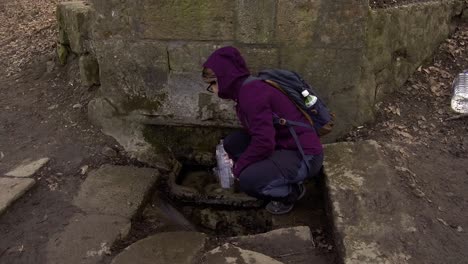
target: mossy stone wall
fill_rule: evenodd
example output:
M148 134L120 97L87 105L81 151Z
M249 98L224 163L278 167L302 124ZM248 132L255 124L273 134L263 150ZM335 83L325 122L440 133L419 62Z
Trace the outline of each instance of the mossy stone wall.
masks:
M105 132L121 140L141 135L112 125L120 122L99 121L102 115L92 112L105 106L111 106L116 118L139 124L138 129L150 124L156 132L158 126L206 128L215 135L224 129L238 126L232 103L223 101L205 91L205 86L200 77L201 65L214 50L225 45L233 45L240 49L253 73L266 68L282 68L297 71L314 87L337 115L336 126L332 134L324 138L324 142L334 141L353 127L372 120L374 116L374 105L386 94L401 86L411 74L451 32L454 18L463 17L466 0L437 1L378 10L370 10L368 0L260 0L256 1L238 0L201 0L197 1L177 0L139 0L131 1L109 0L91 0L88 28L90 42L85 42L99 63L100 81L100 98L90 104L90 117L103 126ZM156 145L155 138L146 131L143 137L148 146ZM75 36L74 27L66 27L61 36ZM171 130L160 128L168 133L181 133L178 129ZM59 23L66 25L63 15L59 15ZM58 11L63 14L63 6L67 3L60 3ZM183 144L194 144L204 137ZM214 143L206 138L212 148Z

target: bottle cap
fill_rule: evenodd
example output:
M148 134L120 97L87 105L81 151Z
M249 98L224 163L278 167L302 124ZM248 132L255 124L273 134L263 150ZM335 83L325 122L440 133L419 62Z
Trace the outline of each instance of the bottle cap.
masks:
M305 97L309 96L310 93L306 90L303 90L302 93L303 97Z

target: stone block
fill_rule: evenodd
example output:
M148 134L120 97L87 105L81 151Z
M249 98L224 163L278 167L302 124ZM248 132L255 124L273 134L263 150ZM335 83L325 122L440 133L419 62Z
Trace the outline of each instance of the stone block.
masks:
M152 102L161 102L159 106L153 107L153 111L150 115L146 115L147 119L145 123L157 125L196 125L213 126L230 127L237 126L237 120L233 108L233 103L229 101L221 100L213 94L206 92L206 84L202 81L201 74L201 67L197 67L198 70L193 72L181 72L171 71L167 85L166 92L166 96ZM147 111L152 109L144 109L139 105L140 110Z
M44 166L49 162L49 158L42 158L34 161L28 160L24 161L23 163L11 171L5 174L6 176L17 177L30 177L32 176Z
M69 45L72 52L79 54L90 52L87 43L90 37L91 7L83 1L72 1L70 2L62 2L57 5L57 18L59 26L59 42L64 45Z
M454 11L458 5L459 1L449 1L445 2L431 2L414 5L409 5L396 8L382 9L373 10L369 13L367 31L367 47L366 56L370 64L366 66L371 68L372 75L370 77L376 84L376 90L377 100L383 99L385 95L390 93L402 85L421 63L430 57L436 47L450 34L452 19L459 11Z
M157 263L164 264L170 264L174 263L181 264L188 264L195 263L197 255L203 250L205 245L206 235L201 233L193 232L167 232L148 237L133 244L126 248L123 252L116 256L112 262L112 264L134 264L132 263L147 264Z
M324 165L326 177L326 185L328 197L328 202L331 208L330 215L333 219L333 227L335 235L335 242L338 252L344 263L407 263L411 257L410 253L414 250L407 239L416 236L408 214L410 209L405 207L405 200L407 199L398 187L400 180L395 171L389 164L382 151L382 147L375 141L363 141L359 142L339 143L325 145L325 160Z
M6 178L0 177L0 215L16 200L19 198L32 187L36 184L34 179L10 178Z
M60 64L64 65L66 64L68 60L69 52L67 46L63 44L58 43L57 46L57 56L60 63Z
M314 34L310 44L314 47L325 48L348 49L356 49L365 47L366 27L368 8L368 2L364 0L353 1L349 0L345 0L338 2L327 1L322 1L319 16L314 25Z
M62 232L56 234L51 237L47 245L46 252L47 263L52 264L72 263L89 264L95 264L100 263L105 256L111 254L111 247L114 242L127 236L130 230L131 224L129 219L116 216L94 215L89 215L77 214L72 217L69 222Z
M66 26L63 21L58 21L59 23L63 23L58 25L58 43L61 45L69 46L70 45L69 40L68 34L67 36Z
M97 59L92 55L82 55L79 59L79 67L81 79L82 83L87 86L98 85L100 84L99 71L99 65Z
M236 237L230 238L228 241L232 244L241 248L250 250L264 254L268 256L273 256L278 260L287 263L322 263L323 261L317 254L311 232L308 226L298 226L297 227L293 227L277 229L266 233L260 234Z
M77 195L73 200L73 204L85 212L92 213L121 216L130 219L135 214L142 204L146 196L156 182L159 175L158 170L147 168L142 168L104 165L100 169L91 172L85 181L83 182Z
M234 40L234 28L236 16L236 1L226 0L213 1L209 0L201 0L194 4L193 1L183 0L172 1L168 0L143 0L141 4L141 12L140 16L139 29L143 38L163 40Z
M320 15L321 10L320 8L323 1L317 0L278 0L277 7L276 38L278 42L288 44L293 44L297 46L305 46L312 42L316 28L315 25Z
M115 37L116 38L134 39L137 35L139 28L138 24L140 15L140 9L144 7L140 6L140 1L128 1L110 0L106 1L98 0L91 0L94 12L92 23L93 34L93 39L98 40L102 40Z
M169 69L166 43L155 41L145 41L133 42L126 40L115 38L108 38L110 39L95 41L96 53L100 70L100 74L101 88L103 93L110 98L123 97L130 97L134 98L137 104L137 108L143 106L142 101L155 102L164 94L163 90L167 84ZM155 103L150 107L158 105ZM129 104L133 102L129 100ZM131 108L133 106L127 105Z
M284 262L280 262L270 257L260 253L240 248L227 243L208 252L203 256L204 261L203 263L208 264L231 263L257 264L281 264Z
M462 12L461 18L463 20L461 21L468 22L468 7L465 7L463 11Z
M279 52L277 48L260 48L254 47L242 46L238 48L246 61L248 67L252 74L256 74L261 70L275 68L279 68Z
M226 43L228 42L221 43L189 42L181 41L176 42L169 42L167 50L169 58L169 64L170 70L175 72L196 73L197 79L201 80L201 73L202 65L206 60L211 53L217 49L233 43Z
M266 44L270 43L274 41L276 13L276 0L262 0L258 1L240 0L237 3L237 15L236 40L242 43L253 44L257 43Z

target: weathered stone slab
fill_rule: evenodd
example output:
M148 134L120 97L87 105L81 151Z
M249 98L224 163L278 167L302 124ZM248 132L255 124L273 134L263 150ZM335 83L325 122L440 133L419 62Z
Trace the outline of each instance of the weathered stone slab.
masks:
M16 200L20 197L27 191L36 183L34 179L10 178L6 178L0 177L0 215Z
M253 44L258 43L272 43L274 40L276 9L276 0L263 0L257 1L241 0L237 2L237 28L236 36L237 40L243 43Z
M63 65L67 64L68 59L69 55L69 52L67 46L63 45L65 44L57 44L57 50L56 48L57 55L59 62Z
M11 171L5 174L6 176L17 177L30 177L32 176L46 164L48 163L49 159L50 158L42 158L31 162L32 161L28 160L24 161L23 163Z
M359 49L365 47L366 30L365 25L369 9L369 0L342 0L340 1L322 1L319 10L317 10L319 15L313 27L313 36L311 43L312 47L343 49Z
M193 173L190 175L181 175L182 165L177 163L173 170L169 175L168 186L173 197L179 201L198 204L220 205L242 207L250 208L259 207L262 205L262 201L256 199L241 192L232 192L232 191L220 188L219 183L213 184L206 183L205 190L202 192L196 188L196 186L189 184L185 186L179 184L179 177L193 177L192 179L188 178L192 182L200 182L206 174ZM211 210L207 207L206 211L208 215ZM189 137L188 133L185 138ZM212 176L211 174L206 176Z
M279 68L279 50L276 48L260 48L244 47L240 47L240 50L248 66L253 75L257 73L261 70L272 68Z
M468 22L468 6L466 7L465 7L462 13L461 19L463 20L461 21Z
M375 95L379 101L383 99L385 95L392 92L403 84L408 78L421 64L425 60L432 54L434 50L450 33L454 16L461 12L460 1L429 1L431 2L414 5L373 10L369 14L367 25L367 41L366 58L368 58L372 72L367 79L371 81L371 85L376 89Z
M99 263L105 255L110 254L110 249L113 243L117 240L127 236L131 226L130 220L128 219L116 216L94 215L86 215L78 214L70 219L68 224L61 233L56 234L49 239L46 256L48 264L60 264L64 263L73 264L92 264Z
M92 213L121 216L129 219L134 215L141 205L145 197L149 191L154 185L160 173L156 169L104 165L99 169L91 172L87 178L83 183L77 195L72 203L87 213Z
M142 9L140 18L141 22L140 28L143 38L155 39L186 40L234 40L234 32L236 1L224 0L215 1L207 0L200 0L194 5L192 1L182 0L177 2L166 0L161 0L157 1L151 0L145 0L140 3Z
M59 43L70 46L72 52L80 54L90 51L86 42L89 38L91 17L90 14L92 8L83 1L72 1L68 2L62 2L57 5L57 18L59 26Z
M103 93L114 100L124 97L129 99L121 107L121 111L128 113L135 109L140 109L157 111L162 104L165 97L163 90L167 84L169 70L167 48L167 43L156 41L143 41L135 42L128 40L116 38L110 38L108 39L95 41L96 55L100 69L100 80L102 84L101 89Z
M99 73L99 67L97 59L92 55L87 54L89 55L84 55L80 56L79 61L79 66L81 81L84 85L89 86L94 85L98 85L100 84Z
M258 252L275 258L288 263L300 263L307 260L311 263L318 263L314 254L314 244L309 227L303 226L297 226L299 227L284 228L271 231L266 233L254 235L235 237L229 239L229 242L236 246ZM294 258L294 262L292 261L291 257Z
M91 0L94 11L92 27L93 29L93 39L106 39L111 37L126 38L134 39L135 38L139 16L139 11L142 6L140 5L140 1L111 1Z
M390 181L397 176L387 163L380 147L376 141L362 141L364 142L328 144L325 148L325 164L326 182L334 225L335 241L339 254L342 258L344 263L407 263L412 256L405 250L409 249L400 235L407 233L413 236L410 232L415 228L408 228L410 218L404 207L404 197Z
M243 249L229 244L224 244L224 245L214 249L203 256L203 263L208 264L233 263L231 264L282 264L282 263L270 257L260 253L248 250Z
M320 14L320 8L321 0L315 0L311 1L309 0L280 0L277 7L278 11L277 17L276 38L280 42L302 46L306 45L312 41L314 36L315 26Z
M161 233L141 240L129 246L112 261L112 264L131 264L135 263L144 264L150 264L154 263L163 264L171 264L175 263L180 264L193 264L197 256L205 246L206 235L201 233L193 232L168 232L166 233Z
M212 43L188 41L177 41L168 43L167 53L169 57L169 66L171 71L180 72L185 72L187 73L197 71L197 78L200 79L201 70L201 66L206 60L211 53L217 49L233 43L222 42L218 43Z

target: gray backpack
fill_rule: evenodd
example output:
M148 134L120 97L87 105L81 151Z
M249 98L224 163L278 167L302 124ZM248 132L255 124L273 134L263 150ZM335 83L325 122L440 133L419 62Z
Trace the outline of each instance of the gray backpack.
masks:
M262 80L279 90L289 98L304 115L319 136L323 136L331 132L334 124L335 115L329 111L326 105L313 88L303 80L303 78L297 73L292 71L277 69L267 69L259 72L258 76L254 77L254 76L249 77L244 83L244 85L255 80ZM318 98L317 102L310 108L307 108L301 92L305 90Z

